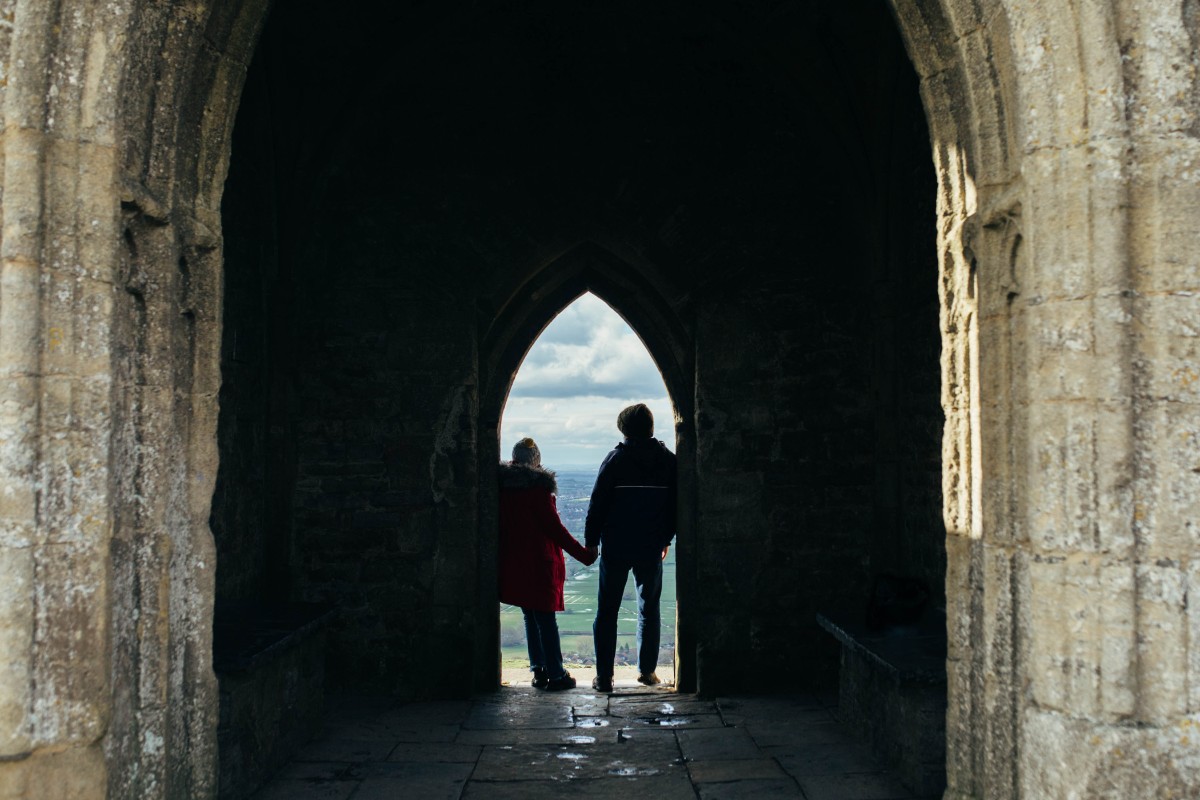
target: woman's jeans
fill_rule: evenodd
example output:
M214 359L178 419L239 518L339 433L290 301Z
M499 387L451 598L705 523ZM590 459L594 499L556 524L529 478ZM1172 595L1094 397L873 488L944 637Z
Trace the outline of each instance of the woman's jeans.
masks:
M637 650L639 673L645 675L656 671L661 632L660 601L662 589L663 567L660 557L649 563L629 563L602 555L600 560L597 616L593 625L597 676L611 678L613 674L616 648L618 615L629 572L633 571L638 601Z
M528 651L531 669L541 668L551 680L563 677L565 673L562 662L559 635L555 612L537 611L521 607L524 618Z

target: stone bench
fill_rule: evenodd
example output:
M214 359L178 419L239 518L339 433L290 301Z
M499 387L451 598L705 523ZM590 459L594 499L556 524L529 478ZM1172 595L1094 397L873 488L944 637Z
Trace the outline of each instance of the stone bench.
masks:
M256 788L285 764L298 749L320 732L324 711L324 677L326 629L334 614L330 606L301 603L269 605L234 605L218 608L214 616L213 666L219 682L220 710L218 729L219 774L219 797L231 799L248 797Z
M919 624L874 630L859 622L850 621L849 615L817 614L817 623L842 643L839 689L839 715L842 721L898 772L903 783L918 796L941 796L945 788L945 719L947 703L945 616L942 612L928 611Z

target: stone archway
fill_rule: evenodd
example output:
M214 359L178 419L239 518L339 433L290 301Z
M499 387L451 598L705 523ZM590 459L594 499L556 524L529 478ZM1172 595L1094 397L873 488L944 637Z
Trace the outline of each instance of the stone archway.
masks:
M594 243L581 243L553 259L524 284L511 290L500 314L483 338L480 402L479 448L480 506L481 620L493 611L495 593L496 533L496 488L493 465L499 461L500 417L519 366L538 335L560 311L586 291L604 300L634 328L659 367L675 408L675 447L679 462L679 529L690 530L694 524L696 481L694 466L695 434L691 407L694 345L686 327L660 292L653 268L642 264L637 269ZM695 543L681 538L678 543L678 625L676 635L676 685L680 691L695 691L695 645L687 614L695 591ZM498 651L498 632L482 629L477 642L477 663L485 668L476 677L481 688L494 688L500 678L493 654Z
M950 797L1052 796L1082 784L1095 794L1194 788L1194 777L1153 766L1188 761L1173 731L1196 713L1195 610L1182 600L1197 582L1195 542L1186 535L1194 507L1195 442L1173 434L1195 427L1194 349L1171 331L1187 329L1199 231L1186 210L1194 207L1196 19L1191 3L1174 7L896 3L894 13L922 83L938 177L942 312L950 619ZM11 378L2 385L3 574L11 590L0 649L16 655L0 678L0 771L11 786L72 785L84 796L211 796L215 707L206 626L213 601L208 513L215 465L221 265L219 208L231 126L265 2L180 5L82 2L18 5L1 36L6 74L0 368Z

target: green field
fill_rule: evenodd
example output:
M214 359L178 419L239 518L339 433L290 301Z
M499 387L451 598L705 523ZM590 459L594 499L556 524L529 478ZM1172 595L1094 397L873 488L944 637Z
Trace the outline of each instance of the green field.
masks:
M587 568L568 558L568 574L573 568L579 570L568 579L564 587L565 611L558 614L560 638L565 663L569 665L592 665L595 657L592 634L598 584L599 563ZM664 563L662 602L662 633L659 657L659 664L673 664L676 609L676 574L675 553L673 547ZM500 604L502 658L505 666L528 666L523 617L519 607ZM630 573L618 622L618 648L617 663L636 663L636 641L637 605L633 577Z

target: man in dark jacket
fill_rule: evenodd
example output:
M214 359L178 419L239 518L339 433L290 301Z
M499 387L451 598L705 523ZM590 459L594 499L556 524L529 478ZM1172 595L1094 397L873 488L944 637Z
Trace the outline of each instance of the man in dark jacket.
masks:
M676 458L662 442L653 438L653 415L643 403L621 410L616 424L625 438L602 462L590 500L585 527L585 544L590 548L601 546L597 616L593 625L597 674L592 686L599 691L612 692L618 615L629 572L633 572L638 598L638 618L637 637L639 682L649 686L659 683L656 671L660 638L660 601L664 560L675 533L676 505Z

